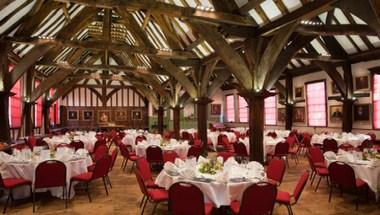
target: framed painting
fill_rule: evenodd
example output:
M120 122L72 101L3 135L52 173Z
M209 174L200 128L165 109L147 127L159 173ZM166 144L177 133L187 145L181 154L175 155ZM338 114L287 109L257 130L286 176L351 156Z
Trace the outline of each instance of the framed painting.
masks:
M295 88L295 92L294 96L295 94L295 99L303 99L304 97L304 87L302 86L298 87Z
M354 105L354 121L370 121L370 104L356 104L358 105Z
M293 110L293 122L304 123L305 123L305 107L294 107Z
M358 91L365 91L370 89L369 77L368 75L366 76L361 76L355 77L354 85L354 89Z
M132 110L132 120L142 120L142 111L140 110Z
M126 121L127 119L127 111L123 110L116 110L115 113L116 117L115 118L116 121Z
M343 106L341 105L334 105L329 107L330 118L330 122L337 123L342 122L343 116Z
M98 123L101 124L106 124L110 122L111 118L111 112L107 110L99 110L98 113Z
M285 122L286 118L286 109L284 108L278 108L278 115L277 113L278 121L281 122Z
M75 121L79 120L79 111L77 110L69 110L68 113L67 119L70 121Z
M211 104L211 115L220 115L221 113L221 104Z
M340 93L338 88L336 84L332 81L331 84L331 94L339 94Z
M82 119L85 121L92 121L94 118L94 111L92 110L83 110L82 113Z

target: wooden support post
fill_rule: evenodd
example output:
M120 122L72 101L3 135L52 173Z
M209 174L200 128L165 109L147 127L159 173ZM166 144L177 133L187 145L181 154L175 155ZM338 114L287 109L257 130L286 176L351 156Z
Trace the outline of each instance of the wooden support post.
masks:
M176 106L172 108L173 112L173 124L174 134L174 138L178 140L180 137L180 115L181 107L177 105L178 106Z
M157 119L157 125L158 133L162 135L163 135L164 127L164 110L162 106L160 106L159 108L158 106L157 114L158 118Z
M50 108L52 104L49 100L44 100L43 107L43 119L44 133L47 134L49 133L50 125Z
M353 107L354 101L350 99L346 99L342 101L343 103L343 114L342 127L342 131L345 132L351 132L352 130L353 119L352 115L353 111Z
M291 76L287 76L286 81L286 102L285 109L286 107L285 114L286 112L285 121L285 129L288 130L292 130L292 125L293 119L292 121L293 115L293 81Z
M34 132L33 131L34 126L33 121L31 116L32 112L32 105L35 103L25 102L24 103L23 111L24 113L23 118L24 122L25 132L25 136L28 136L33 135Z
M7 92L0 92L0 101L3 101L1 102L0 103L0 118L1 116L0 125L0 142L5 142L10 143L11 139L10 134L9 117L9 98L11 95L11 93Z
M207 112L208 108L208 104L214 101L207 97L201 97L194 101L194 102L197 106L197 122L198 136L201 140L203 144L202 147L202 155L207 156L207 121L208 117Z

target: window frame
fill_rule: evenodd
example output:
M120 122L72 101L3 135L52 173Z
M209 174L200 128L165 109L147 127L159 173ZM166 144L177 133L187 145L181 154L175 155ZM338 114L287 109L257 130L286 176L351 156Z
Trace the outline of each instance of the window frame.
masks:
M230 94L226 94L224 98L225 105L224 110L225 108L225 118L227 123L234 122L236 122L236 114L235 99L235 94L231 93ZM233 98L233 105L234 115L233 119L234 117L233 121L228 121L227 105L227 98L228 96L232 96Z
M320 80L316 80L307 82L304 83L305 94L306 98L305 97L306 110L306 114L307 126L310 127L315 127L326 128L329 126L328 123L328 111L327 113L328 105L328 97L327 92L326 79L318 79ZM319 83L317 82L322 82L324 83L325 99L325 126L320 126L310 125L309 119L309 115L308 98L307 86L308 84Z
M371 78L370 82L371 84L370 89L372 96L371 94L372 98L371 97L372 105L372 130L380 130L380 126L379 128L376 128L375 123L375 111L374 100L375 102L374 97L374 85L375 77L373 76L378 75L379 75L380 78L380 72L371 72L370 77Z
M243 96L238 95L238 103L237 101L238 105L238 109L237 107L238 113L238 118L240 123L248 123L249 121L249 109L248 105L249 105L248 103ZM240 114L240 98L242 98L247 104L247 106L245 107L247 110L247 121L245 122L241 121Z
M264 100L264 125L267 126L277 126L278 124L277 115L278 115L277 111L278 107L278 103L277 98L278 93L276 93L276 90L272 89L273 90L269 90L273 92L270 92L275 94L272 96L267 97L267 98L272 97L274 97L275 103L275 108L274 106L275 112L275 124L267 124L266 121L266 114L265 101L266 97Z

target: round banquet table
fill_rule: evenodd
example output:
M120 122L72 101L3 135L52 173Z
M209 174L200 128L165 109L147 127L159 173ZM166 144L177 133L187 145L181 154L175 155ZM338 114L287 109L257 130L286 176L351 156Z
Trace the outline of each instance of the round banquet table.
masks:
M47 137L43 139L48 145L50 149L55 149L57 145L62 144L69 144L72 142L68 135L59 135L61 136L56 136L50 137L52 138ZM89 151L92 152L96 141L97 141L96 137L91 135L76 135L72 137L74 141L82 141L84 145L84 148Z
M322 145L324 139L328 139L329 138L334 139L337 141L338 145L339 146L346 143L350 144L355 147L356 147L360 146L363 141L371 138L369 135L362 134L358 134L344 133L340 135L336 134L314 134L311 139L311 144L318 144Z
M138 143L140 144L135 145L135 151L137 156L140 157L145 157L146 155L146 150L149 146L153 145L158 146L162 149L163 152L168 151L175 151L180 158L186 158L187 156L188 151L190 147L190 145L184 142L181 143L176 141L165 146L161 146L159 140L154 140L156 141L150 140L152 141L145 141Z
M32 160L25 160L7 159L9 160L1 163L0 168L0 172L3 178L20 178L34 182L35 176L35 170L39 163L48 159L43 159L38 156L33 156ZM55 160L60 160L65 164L66 168L66 174L67 190L69 190L69 186L71 177L87 172L87 167L92 165L92 159L88 156L84 157L80 156L73 156L70 158L66 157L61 159L55 157ZM13 197L16 199L23 199L31 195L29 186L23 186L17 188L13 190ZM63 198L63 192L62 187L52 187L54 188L38 189L35 191L39 192L43 192L50 191L51 195L59 198ZM75 190L72 188L70 199L75 195Z
M275 147L277 144L277 143L285 141L285 139L281 137L271 138L273 137L268 136L264 136L264 146L265 144L264 151L264 158L266 158L266 155L269 153L274 153L275 149ZM249 155L250 149L249 138L247 137L243 139L240 138L239 141L243 143L246 147L248 153Z
M236 134L233 132L209 132L208 134L208 138L212 143L214 147L214 149L215 151L218 143L218 136L222 134L226 135L228 139L229 142L231 143L235 143L237 139L236 138Z

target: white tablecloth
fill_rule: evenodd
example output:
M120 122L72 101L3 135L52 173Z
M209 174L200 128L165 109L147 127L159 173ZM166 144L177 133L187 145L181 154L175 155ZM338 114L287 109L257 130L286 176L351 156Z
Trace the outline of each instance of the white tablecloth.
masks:
M96 133L92 132L90 133L77 133L72 136L73 140L76 141L82 141L84 144L84 148L91 152L92 152L96 141L97 141L97 138L95 136ZM50 138L49 137L45 137L43 140L47 143L50 149L55 149L57 145L62 144L69 144L72 142L71 135L68 134L64 135L54 136Z
M33 160L25 161L18 160L14 158L10 159L5 155L1 152L0 159L1 163L0 168L0 172L3 178L21 178L32 181L34 184L35 174L35 169L39 163L45 160L40 157L36 156L31 159ZM72 157L72 160L61 160L66 165L66 169L67 191L69 190L69 186L71 177L87 172L87 167L92 165L92 161L89 156L83 157L77 156L76 158ZM13 190L13 194L15 199L21 199L30 196L30 189L27 185ZM57 188L42 189L38 189L37 192L41 192L50 191L51 195L59 198L63 198L63 194L62 187L55 187ZM74 188L72 189L70 198L72 198L75 194ZM60 160L59 157L54 159Z
M274 153L276 144L280 142L281 142L285 141L285 138L279 137L273 138L268 136L264 136L264 158L266 158L266 154L270 153ZM250 151L249 137L247 137L243 139L239 139L240 142L244 143L244 144L246 147L248 154Z
M214 147L214 149L215 151L218 143L218 136L222 134L226 135L228 139L231 144L237 141L236 136L237 135L233 132L221 132L218 131L214 132L208 132L208 138L212 143Z
M355 147L356 147L360 146L363 141L367 139L370 139L370 136L365 134L360 134L344 133L340 134L335 133L331 134L314 134L311 139L311 144L323 144L323 140L329 138L335 139L337 141L338 145L339 146L346 143L350 144Z
M187 156L188 151L190 147L190 145L186 142L188 141L180 142L176 141L175 139L171 139L169 144L165 146L162 146L160 145L161 141L159 140L153 140L140 142L139 144L135 146L136 151L136 155L140 157L145 157L146 155L146 150L149 146L154 145L158 146L162 149L163 153L165 151L175 151L180 158L186 158Z

